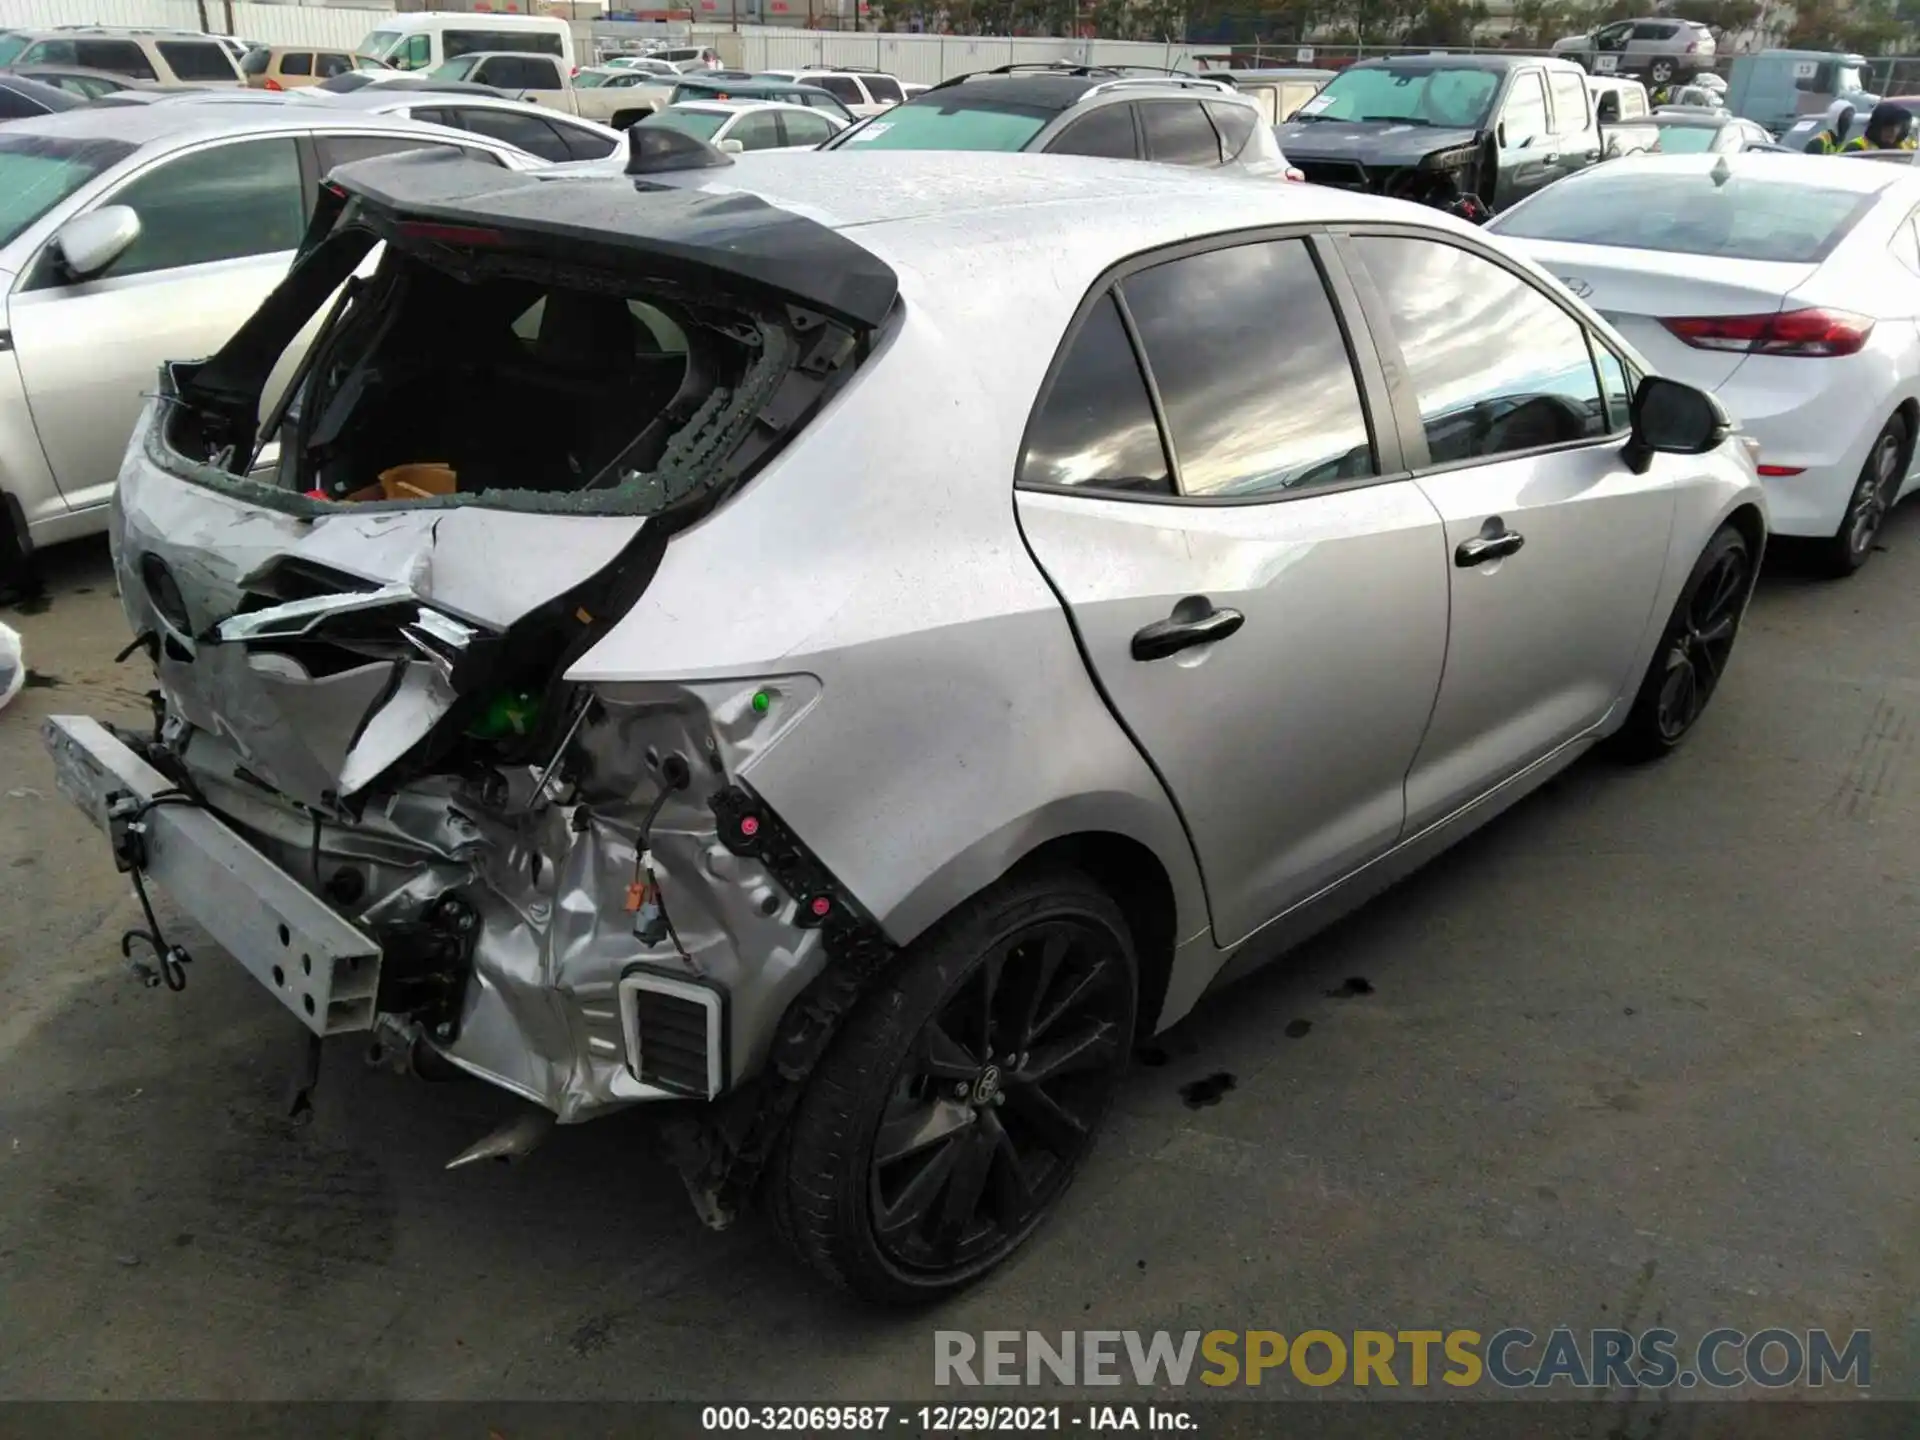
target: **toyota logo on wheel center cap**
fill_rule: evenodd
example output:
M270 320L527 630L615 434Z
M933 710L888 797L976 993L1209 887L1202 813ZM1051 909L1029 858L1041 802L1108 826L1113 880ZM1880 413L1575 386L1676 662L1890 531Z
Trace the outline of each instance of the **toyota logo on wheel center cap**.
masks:
M990 1105L999 1092L1002 1073L998 1065L989 1064L981 1071L974 1084L970 1098L975 1105Z

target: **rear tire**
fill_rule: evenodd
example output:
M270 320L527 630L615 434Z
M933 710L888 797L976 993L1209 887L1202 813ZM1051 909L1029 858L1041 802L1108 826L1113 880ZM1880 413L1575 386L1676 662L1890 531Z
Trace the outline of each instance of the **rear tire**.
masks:
M1649 77L1654 85L1664 85L1673 79L1675 72L1675 64L1672 60L1661 59L1652 62L1649 69Z
M1895 413L1876 436L1849 499L1847 509L1834 535L1815 547L1820 570L1832 578L1848 578L1866 564L1887 514L1891 511L1906 468L1912 439L1905 417Z
M1686 738L1709 702L1730 657L1754 578L1754 555L1742 532L1729 523L1716 532L1702 552L1679 595L1624 727L1610 740L1614 753L1627 760L1651 760L1671 752Z
M1137 1005L1137 970L1131 937L1119 908L1104 890L1074 870L1052 869L1008 877L976 897L912 945L854 1012L810 1079L777 1155L766 1198L783 1239L820 1274L869 1301L899 1304L932 1301L979 1279L1011 1255L1057 1206L1087 1154L1124 1073Z

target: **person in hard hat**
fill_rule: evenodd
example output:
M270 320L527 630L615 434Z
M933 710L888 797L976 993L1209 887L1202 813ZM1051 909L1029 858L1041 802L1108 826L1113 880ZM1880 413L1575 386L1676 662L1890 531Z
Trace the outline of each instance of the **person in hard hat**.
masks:
M1913 115L1905 107L1887 102L1876 104L1861 135L1845 143L1840 149L1848 152L1878 150L1912 150L1917 148L1912 134L1914 123Z
M1812 154L1833 154L1838 152L1846 140L1846 135L1855 115L1855 107L1847 101L1837 99L1829 107L1824 118L1823 127L1806 143L1806 152Z

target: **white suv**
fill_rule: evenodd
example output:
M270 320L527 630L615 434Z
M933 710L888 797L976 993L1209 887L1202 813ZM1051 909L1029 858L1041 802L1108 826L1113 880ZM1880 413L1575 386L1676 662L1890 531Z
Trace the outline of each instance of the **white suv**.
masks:
M762 78L787 80L824 89L840 100L855 117L863 118L878 114L906 98L900 80L885 73L844 69L780 70L762 72Z

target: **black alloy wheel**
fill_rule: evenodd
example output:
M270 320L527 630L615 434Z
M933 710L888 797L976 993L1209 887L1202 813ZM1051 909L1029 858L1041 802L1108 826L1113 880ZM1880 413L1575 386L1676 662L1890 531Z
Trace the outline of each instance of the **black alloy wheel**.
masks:
M893 970L863 999L809 1080L768 1186L768 1199L782 1235L815 1269L866 1299L894 1303L930 1300L983 1276L1014 1251L1057 1204L1086 1156L1119 1085L1134 1038L1136 975L1131 939L1119 908L1099 886L1078 872L1055 870L1008 877L963 906L906 949Z
M1756 557L1746 537L1730 523L1717 531L1703 551L1680 594L1625 723L1614 739L1614 750L1630 758L1651 759L1673 750L1694 728L1726 671L1755 576Z

